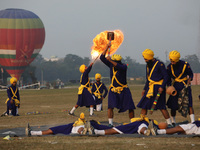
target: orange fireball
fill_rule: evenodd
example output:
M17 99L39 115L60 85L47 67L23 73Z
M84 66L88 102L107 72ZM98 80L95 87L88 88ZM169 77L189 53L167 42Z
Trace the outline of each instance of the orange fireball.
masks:
M109 40L107 40L107 32L110 32L110 31L105 31L103 32L102 32L96 36L93 40L93 44L91 54L92 58L96 58L97 57L105 50L107 45L109 42ZM111 41L111 45L110 52L111 55L116 52L119 47L122 43L124 38L124 36L122 32L123 31L117 30L116 30L112 31L113 33L114 31L114 39L115 40Z

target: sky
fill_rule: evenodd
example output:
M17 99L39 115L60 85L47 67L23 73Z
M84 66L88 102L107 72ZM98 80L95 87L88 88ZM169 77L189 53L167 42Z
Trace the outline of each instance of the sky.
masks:
M124 41L116 53L121 55L123 57L129 56L133 59L140 63L144 63L142 52L148 48L153 50L156 57L165 62L168 57L168 53L173 50L178 50L181 54L182 59L187 55L195 54L200 55L200 0L1 0L0 5L0 10L11 8L18 8L28 10L33 12L40 17L45 27L46 36L44 45L40 53L43 57L48 58L52 56L59 56L57 57L62 58L69 54L74 54L83 57L87 57L91 58L91 47L93 44L93 40L98 33L107 30L114 30L118 29L122 31L124 35Z

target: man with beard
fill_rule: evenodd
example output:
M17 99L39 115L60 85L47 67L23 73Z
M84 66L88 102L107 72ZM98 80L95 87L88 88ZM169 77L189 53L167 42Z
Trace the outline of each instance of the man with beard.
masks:
M142 92L142 98L138 104L137 107L142 108L141 113L141 115L147 115L147 110L150 110L157 95L161 96L158 98L157 103L155 110L160 109L168 125L172 125L171 122L168 111L167 112L165 104L166 102L166 98L165 87L167 83L169 77L168 76L167 71L164 64L159 60L155 58L154 57L154 52L150 49L145 49L142 54L146 63L147 63L146 70L146 83Z
M176 110L178 110L178 100L179 94L184 87L191 84L191 82L193 78L193 73L189 63L186 62L178 59L180 59L180 54L178 51L174 50L169 53L169 59L171 62L167 67L167 71L170 77L170 81L169 85L173 85L176 90L177 90L177 94L174 96L171 95L168 100L167 104L168 108L172 109L171 110L172 122L174 125L176 122L175 123ZM187 89L188 90L189 108L189 113L191 121L191 123L195 121L194 112L192 105L192 95L191 88L189 85Z
M103 100L106 96L108 92L108 91L104 83L102 82L101 81L101 74L98 73L96 74L95 75L96 82L94 84L93 82L92 88L92 92L95 97L95 101L96 105L94 105L94 109L96 109L96 111L101 111L103 107L102 104Z
M19 91L17 87L17 78L13 77L10 80L11 86L8 87L7 92L8 97L5 103L7 104L7 115L12 116L19 116L18 112L18 108L20 108L20 98Z
M129 110L129 117L130 119L134 117L134 112L135 106L133 101L132 96L127 84L126 77L127 69L127 65L121 62L122 58L121 56L116 54L112 55L112 59L110 56L105 57L106 53L111 45L110 42L107 46L106 50L104 51L100 57L101 61L107 66L110 68L110 74L111 84L109 89L108 102L108 117L109 125L112 126L113 126L113 115L114 117L113 109L115 108L119 109L119 113Z

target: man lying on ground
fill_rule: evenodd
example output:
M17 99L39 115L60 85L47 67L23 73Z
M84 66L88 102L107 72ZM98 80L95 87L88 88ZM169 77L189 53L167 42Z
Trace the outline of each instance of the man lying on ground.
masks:
M114 127L109 129L97 129L91 124L90 126L89 122L86 124L84 130L94 131L93 132L93 134L100 135L105 135L122 134L141 134L149 136L150 134L150 133L153 135L157 134L152 130L150 132L150 128L152 129L153 127L154 126L159 127L159 125L157 121L148 119L148 118L142 115L141 116L140 118L133 118L131 119L131 123ZM164 128L168 127L166 123Z
M173 128L166 129L162 129L160 130L155 127L157 126L153 126L151 127L151 131L152 131L157 134L172 134L177 133L189 135L200 135L200 120L198 120L192 123L185 124L181 124Z
M84 113L82 113L80 114L80 118L78 118L78 120L73 123L70 123L66 125L63 125L50 128L48 130L40 131L32 131L31 127L30 127L28 123L28 127L25 129L25 133L27 136L38 135L42 135L59 134L63 134L67 135L72 134L86 134L88 131L90 135L91 133L92 135L92 131L90 130L88 130L84 129L85 125L86 122ZM107 129L112 128L104 125L101 125L97 122L93 120L90 121L90 122L95 128L100 130Z

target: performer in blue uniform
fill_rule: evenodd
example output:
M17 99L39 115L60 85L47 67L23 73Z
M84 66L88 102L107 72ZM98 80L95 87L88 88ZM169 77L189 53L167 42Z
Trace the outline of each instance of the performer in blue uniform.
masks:
M19 116L18 111L19 106L20 108L20 98L19 91L17 87L17 79L14 77L13 76L10 80L11 85L12 86L8 87L7 92L8 98L5 103L7 104L7 115Z
M70 134L87 134L88 131L87 128L84 128L86 123L85 117L84 113L82 113L80 114L80 118L78 118L78 120L73 123L70 123L66 125L62 125L53 127L48 129L49 130L39 131L32 131L31 127L28 125L25 130L25 134L28 136L36 135L40 135L61 134L69 135ZM90 121L89 121L92 126L97 129L102 130L107 129L109 129L112 128L104 125L101 125L97 122L93 120L92 120ZM92 134L92 132L93 131L89 130L89 134Z
M101 74L97 73L95 76L96 81L97 82L93 83L92 90L92 92L95 97L96 108L94 108L98 111L101 111L103 106L102 107L102 102L103 100L106 96L108 92L108 91L105 85L103 85L105 84L101 82Z
M178 97L180 92L185 86L189 85L188 88L189 107L189 113L191 121L192 122L196 121L195 120L194 112L192 104L192 93L190 85L192 80L193 80L193 74L192 70L190 66L187 62L180 60L180 54L178 51L174 50L169 53L169 59L171 62L167 67L167 71L170 77L170 79L168 85L173 85L177 92L178 93L174 96L170 95L170 96L167 103L168 108L170 108L171 109L172 123L176 123L175 118L176 114L176 110L178 110Z
M160 109L160 110L162 113L168 124L172 125L170 117L168 112L166 109L166 98L165 87L167 83L169 77L168 76L167 71L163 62L159 61L159 60L154 58L154 53L152 50L148 49L145 49L142 54L146 63L147 63L146 70L146 83L142 92L142 97L139 103L138 103L137 107L142 108L141 113L142 115L146 115L147 114L147 110L150 110L156 97L156 95L159 95L160 96L157 102L157 104L155 108L155 110Z
M89 74L91 70L93 63L91 63L89 67L87 67L83 64L84 65L81 65L79 69L82 74L80 80L81 85L78 90L78 99L77 103L72 109L69 113L69 115L73 115L75 110L80 106L80 107L85 106L90 106L90 114L92 117L93 113L93 106L95 105L94 96L92 94L90 86Z
M196 121L195 121L192 123L185 124L181 124L173 128L165 129L157 130L154 132L157 132L157 134L170 134L179 133L189 135L200 135L200 121L198 120Z
M146 117L144 118L140 117L142 118L133 118L131 119L131 123L127 124L114 127L110 129L98 129L94 128L94 134L100 135L104 135L121 134L143 134L148 136L148 134L149 136L151 132L152 133L152 135L155 135L155 132L152 132L151 131L150 128L147 127L151 124L153 124L150 126L156 126L158 129L158 122L154 120L150 120Z
M126 75L127 71L127 65L121 62L122 58L121 56L116 54L112 55L112 60L110 56L105 57L107 50L111 46L110 42L107 46L106 50L104 51L100 57L101 61L107 66L110 68L110 74L111 84L109 89L108 102L108 118L110 126L114 125L113 124L113 118L114 114L113 113L113 109L115 108L119 109L119 113L122 112L129 110L129 117L130 119L134 117L134 111L135 107L130 90L129 89L127 83Z

